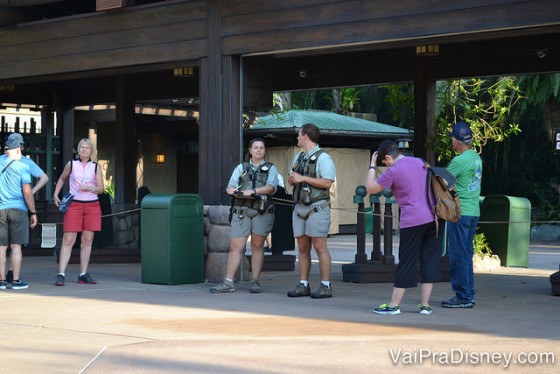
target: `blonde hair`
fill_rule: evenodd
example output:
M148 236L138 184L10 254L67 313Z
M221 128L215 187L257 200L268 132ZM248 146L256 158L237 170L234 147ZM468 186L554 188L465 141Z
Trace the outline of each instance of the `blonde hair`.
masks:
M77 147L78 154L79 152L79 150L83 144L85 144L89 147L91 151L90 155L90 159L93 159L93 156L95 156L95 151L96 153L95 147L92 141L88 138L82 138L78 144Z

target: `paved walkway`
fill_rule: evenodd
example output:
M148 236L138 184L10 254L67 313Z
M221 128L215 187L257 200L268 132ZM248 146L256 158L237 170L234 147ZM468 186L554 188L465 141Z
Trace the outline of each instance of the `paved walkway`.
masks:
M408 292L402 305L403 314L396 316L381 316L371 313L372 308L389 300L392 284L359 284L342 282L341 264L352 260L355 253L355 236L334 236L328 241L333 254L333 299L287 298L286 293L298 280L297 272L270 272L263 275L261 283L265 292L261 294L248 294L249 283L239 284L236 294L209 294L210 284L165 286L141 283L141 264L91 264L90 271L100 282L96 285L80 285L72 281L77 275L78 265L69 265L66 287L53 286L57 265L54 257L28 257L24 259L24 277L30 284L29 290L0 290L0 306L2 310L0 351L2 359L0 373L306 373L311 372L330 373L415 372L426 369L436 372L496 372L506 367L513 373L538 370L545 373L560 372L560 297L551 296L550 275L558 270L560 259L560 245L531 245L529 268L500 268L493 272L476 272L477 305L471 310L452 310L441 308L439 302L451 296L449 283L436 284L432 299L434 314L423 317L416 312L419 296L417 288ZM318 266L314 263L311 277L312 287L318 284Z

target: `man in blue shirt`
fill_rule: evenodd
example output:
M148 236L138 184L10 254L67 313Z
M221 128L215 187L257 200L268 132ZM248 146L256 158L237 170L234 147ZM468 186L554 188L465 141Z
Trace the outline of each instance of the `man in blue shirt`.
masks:
M24 163L29 167L31 175L37 179L37 183L33 186L32 191L33 195L39 191L50 180L46 174L33 160L22 155L19 161ZM18 133L12 133L8 138L7 142L9 142L15 146L19 145L22 153L24 149L24 141L22 135ZM10 264L8 271L6 275L6 280L9 286L13 281L13 270ZM8 157L6 154L0 156L0 161Z
M13 276L12 289L27 289L29 285L20 279L20 274L22 258L21 245L27 243L29 239L29 227L34 228L37 223L37 216L34 199L31 187L31 174L28 166L21 161L21 143L14 137L5 143L7 157L0 159L0 290L8 288L5 275L6 263L6 252L9 244L12 248L11 259L11 264L13 268Z

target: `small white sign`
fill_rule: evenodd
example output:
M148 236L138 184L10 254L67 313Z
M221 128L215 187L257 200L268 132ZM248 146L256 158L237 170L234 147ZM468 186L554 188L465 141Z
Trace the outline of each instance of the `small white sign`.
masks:
M42 237L41 248L54 248L56 245L56 224L54 223L44 223L40 226L42 226Z

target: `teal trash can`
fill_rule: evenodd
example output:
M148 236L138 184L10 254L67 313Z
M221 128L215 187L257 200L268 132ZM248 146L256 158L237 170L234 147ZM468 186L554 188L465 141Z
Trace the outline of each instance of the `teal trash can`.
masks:
M487 195L482 201L482 208L479 229L485 236L493 253L499 256L502 266L513 267L527 267L529 247L531 207L529 200L525 198L502 195Z
M365 226L366 224L365 233L367 235L369 235L373 233L373 225L374 221L373 208L371 207L367 207L364 209L365 213Z
M149 283L173 285L180 284L200 283L204 282L204 236L203 203L198 194L175 194L171 195L157 194L150 194L143 199L141 205L141 265L142 283Z

